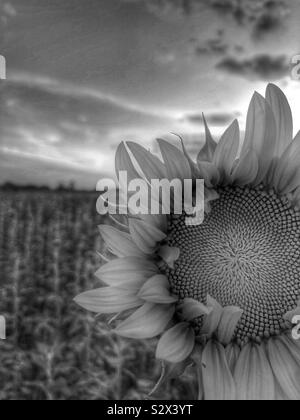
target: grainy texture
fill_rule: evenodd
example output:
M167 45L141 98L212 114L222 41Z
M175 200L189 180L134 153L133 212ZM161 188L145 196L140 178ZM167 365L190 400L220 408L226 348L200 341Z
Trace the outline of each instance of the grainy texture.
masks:
M52 400L61 399L80 399L84 400L103 399L145 399L159 377L160 366L154 359L154 342L140 342L120 339L106 326L105 322L82 310L73 302L73 298L80 292L100 286L99 281L94 277L94 273L101 263L95 252L103 247L96 226L104 221L96 213L95 207L96 195L75 193L0 193L0 315L5 315L7 322L7 341L0 341L0 399ZM173 381L164 387L158 396L162 399L193 399L196 390L194 380L187 378Z

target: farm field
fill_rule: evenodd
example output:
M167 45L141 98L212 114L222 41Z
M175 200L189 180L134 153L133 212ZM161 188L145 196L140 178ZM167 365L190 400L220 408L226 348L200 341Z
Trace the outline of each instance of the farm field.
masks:
M96 195L91 193L25 192L0 192L0 315L5 315L7 322L7 340L0 342L0 400L50 400L145 399L159 377L160 367L154 356L155 342L138 342L118 338L106 325L104 320L82 310L73 302L73 298L82 291L101 286L94 275L101 262L96 253L103 246L96 226L104 221L95 211ZM159 394L160 399L193 399L197 389L190 377L168 383Z

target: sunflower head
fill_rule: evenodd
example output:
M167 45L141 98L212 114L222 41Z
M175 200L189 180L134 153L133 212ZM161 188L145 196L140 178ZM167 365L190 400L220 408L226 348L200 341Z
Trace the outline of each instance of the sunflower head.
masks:
M194 365L198 373L199 399L233 400L258 399L300 399L300 343L292 339L293 318L300 313L300 133L293 139L293 124L291 110L283 93L275 85L268 85L265 98L256 93L253 97L248 112L245 139L241 142L238 122L234 121L217 143L213 138L205 120L206 140L195 161L190 158L183 144L181 150L165 141L159 140L161 159L135 143L120 144L116 156L116 172L127 171L130 180L141 176L150 184L151 179L205 179L205 218L202 224L186 223L186 215L137 215L129 212L126 224L116 227L104 225L99 228L110 258L95 274L106 286L82 294L75 299L83 307L96 313L113 314L117 324L115 332L121 336L136 339L159 337L156 355L163 363L163 378L182 374L187 366Z

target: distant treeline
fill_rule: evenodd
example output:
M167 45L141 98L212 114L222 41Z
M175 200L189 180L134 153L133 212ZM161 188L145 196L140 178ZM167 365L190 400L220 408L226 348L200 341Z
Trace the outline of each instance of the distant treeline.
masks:
M0 191L13 192L72 192L87 193L96 192L92 190L88 191L89 190L83 190L76 188L75 184L71 183L68 185L59 184L57 187L53 188L44 185L40 186L32 184L25 185L21 185L9 182L0 185Z

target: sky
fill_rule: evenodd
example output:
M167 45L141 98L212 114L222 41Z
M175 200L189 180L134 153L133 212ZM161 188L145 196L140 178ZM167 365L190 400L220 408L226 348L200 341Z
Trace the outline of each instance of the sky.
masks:
M122 141L138 141L148 147L154 147L154 140L159 136L176 143L177 139L169 133L176 133L184 137L191 152L196 153L203 141L203 123L201 116L204 111L217 140L233 119L238 118L242 131L245 126L245 117L250 99L255 90L263 94L269 81L278 84L285 92L291 104L295 118L295 134L300 128L300 120L296 118L300 105L300 82L291 79L291 58L300 53L300 0L25 0L0 0L0 55L5 57L7 65L7 80L0 80L0 181L53 186L74 181L78 188L94 189L99 178L113 175L115 147Z

